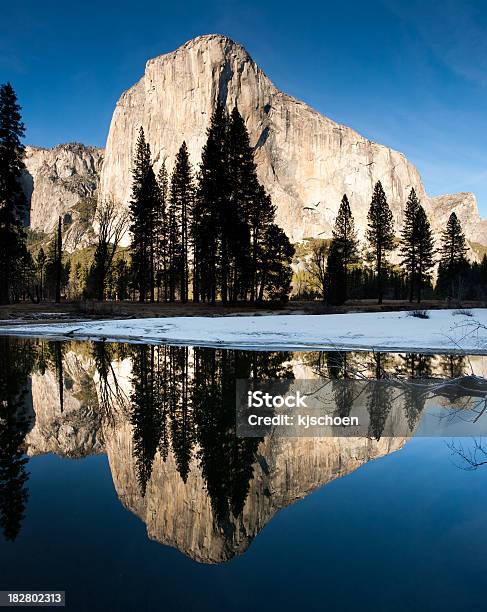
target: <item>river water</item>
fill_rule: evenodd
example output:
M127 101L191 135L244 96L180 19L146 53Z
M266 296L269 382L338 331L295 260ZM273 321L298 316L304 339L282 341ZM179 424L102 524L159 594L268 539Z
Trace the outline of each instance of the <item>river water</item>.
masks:
M482 437L419 436L428 403L412 402L404 394L392 395L387 405L374 405L369 392L362 408L368 419L367 436L282 437L271 431L260 439L235 436L235 385L237 379L274 380L322 379L334 385L336 409L343 412L349 401L338 384L345 379L399 381L440 380L487 376L487 357L407 354L252 352L202 348L75 342L55 342L1 337L0 348L0 589L65 590L68 610L318 610L485 610L484 571L487 560L487 468ZM474 423L483 415L483 392L476 393L466 408L464 393L448 390L436 401L443 409L459 411Z

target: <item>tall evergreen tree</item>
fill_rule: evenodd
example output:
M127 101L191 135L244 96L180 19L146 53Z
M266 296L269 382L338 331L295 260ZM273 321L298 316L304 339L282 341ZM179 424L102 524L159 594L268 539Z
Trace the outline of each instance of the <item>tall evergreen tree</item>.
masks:
M378 303L382 305L383 295L383 276L387 253L394 249L394 234L393 217L380 181L378 181L375 186L368 214L368 226L366 234L367 239L372 249L376 267Z
M257 283L255 296L260 301L266 299L286 301L291 287L292 274L291 263L295 251L284 231L274 223L270 223L263 229L259 243L256 276Z
M62 263L62 220L60 216L58 219L57 233L56 246L56 292L55 299L56 303L60 303L61 299L61 294L62 272L63 268Z
M130 220L131 246L132 261L131 262L134 287L139 292L139 301L144 302L149 294L150 302L154 302L155 269L157 241L157 217L160 199L159 188L151 164L151 157L150 148L145 139L144 131L141 126L136 146L133 171L132 196L129 209L131 216Z
M170 270L172 293L171 299L175 298L176 285L179 288L181 302L188 302L189 289L190 243L190 231L193 225L192 221L194 197L193 175L186 143L183 142L178 152L174 169L171 177L170 196L170 251L171 257Z
M421 303L422 290L423 286L431 281L431 274L435 264L435 248L433 235L429 221L423 206L419 205L417 216L417 273L416 277L417 283L417 302Z
M44 268L46 264L46 256L44 251L42 247L41 247L37 255L36 263L39 274L39 278L40 288L39 293L40 301L44 300L44 286L43 282Z
M348 199L346 194L344 194L339 208L333 231L333 237L327 262L328 284L328 301L333 304L340 304L345 302L348 297L348 278L351 265L357 261L357 256L358 242L355 230L353 217Z
M227 117L223 103L218 101L214 110L207 133L207 140L202 152L197 197L194 209L193 238L194 242L194 281L193 294L195 302L200 299L214 303L216 299L218 279L217 268L217 261L221 259L220 228L222 220L222 212L227 205L228 193Z
M222 300L225 301L228 287L229 300L246 299L250 287L250 300L255 299L251 289L255 283L257 248L259 240L259 232L274 219L274 208L270 199L258 183L254 158L254 151L250 144L249 135L242 117L235 105L232 111L229 122L227 140L228 158L229 204L223 212L221 229L222 235ZM228 256L228 265L224 262Z
M168 271L169 267L168 258L168 226L167 209L169 197L169 186L168 176L165 163L163 163L158 173L157 180L159 191L159 202L157 218L157 263L156 282L159 294L157 299L160 299L160 293L162 289L163 300L167 302L168 296Z
M412 188L406 204L404 216L404 225L401 237L401 242L400 253L402 258L401 263L404 267L408 276L409 290L409 302L413 301L415 284L417 284L419 235L418 232L418 213L420 202L413 187Z
M345 265L343 253L340 243L332 240L326 260L325 291L325 298L329 305L339 305L344 303L347 298L347 271Z
M283 295L283 290L289 291L289 254L292 248L284 234L274 224L275 208L269 196L258 182L253 150L244 121L236 106L228 119L223 105L218 102L212 117L202 155L197 196L193 216L194 258L194 278L193 291L195 300L203 299L214 303L218 294L223 302L249 299L253 301L271 295ZM270 235L277 240L276 245L269 242ZM281 280L283 285L279 290L275 284ZM271 255L280 259L271 262Z
M8 303L13 283L16 262L20 261L26 250L25 243L25 235L22 225L22 221L26 213L26 200L19 181L22 172L24 168L23 158L25 150L21 140L24 135L24 125L21 120L20 107L15 93L9 82L0 86L0 303Z
M453 297L455 293L455 285L459 278L467 263L466 255L468 250L465 237L459 219L453 211L450 216L445 229L442 233L442 243L440 248L439 283L444 285L450 297Z

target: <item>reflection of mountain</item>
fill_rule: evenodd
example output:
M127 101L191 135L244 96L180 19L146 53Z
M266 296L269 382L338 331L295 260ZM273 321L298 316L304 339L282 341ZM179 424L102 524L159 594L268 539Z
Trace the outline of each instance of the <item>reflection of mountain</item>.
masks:
M64 456L77 457L106 450L115 486L122 503L146 523L149 536L162 543L173 546L201 562L222 562L245 550L255 536L279 509L306 495L317 487L352 471L369 460L400 448L405 438L386 438L379 441L358 438L340 439L331 438L243 440L234 437L234 384L237 377L275 378L292 376L288 355L169 347L131 346L130 356L113 354L111 346L94 345L92 354L77 354L75 344L64 347L59 368L59 344L50 345L44 371L32 373L32 385L36 424L27 437L29 455L52 451Z
M246 550L252 540L280 509L304 497L318 487L353 471L370 460L400 449L405 442L406 438L383 438L378 442L362 438L266 438L258 447L248 494L241 514L237 518L230 514L222 523L216 520L200 465L194 458L185 484L180 476L173 453L169 453L165 463L158 454L154 461L151 478L147 485L145 496L141 495L136 475L136 468L132 450L132 433L128 423L120 425L111 435L106 435L106 447L115 486L122 503L145 522L149 537L161 543L175 547L195 560L207 563L223 562Z
M35 425L26 438L29 454L34 455L51 452L70 457L80 457L104 451L100 425L101 419L95 385L93 378L94 369L88 358L71 350L64 350L62 357L62 371L56 361L56 351L61 347L61 343L51 343L52 350L45 368L33 372L31 377L33 403L36 415Z
M271 434L262 440L235 438L235 379L243 378L290 380L295 376L306 378L318 371L333 378L326 391L338 414L347 414L356 407L347 388L337 381L353 369L380 374L384 370L397 371L403 362L406 370L437 373L437 359L426 367L416 358L395 356L379 358L363 354L337 359L278 353L258 353L191 348L68 343L40 343L32 376L32 401L35 414L35 425L25 438L28 455L51 452L64 456L79 457L101 452L107 453L114 484L122 503L146 524L149 538L174 547L196 560L207 563L223 562L246 550L252 540L279 510L332 480L348 474L367 462L402 448L416 424L424 406L408 393L390 403L387 387L367 390L361 410L370 418L369 438L280 438Z

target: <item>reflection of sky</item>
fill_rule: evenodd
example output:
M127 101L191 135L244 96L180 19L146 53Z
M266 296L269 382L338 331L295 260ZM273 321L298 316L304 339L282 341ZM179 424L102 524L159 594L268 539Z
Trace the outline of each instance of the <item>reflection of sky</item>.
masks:
M277 86L335 120L352 127L373 140L402 151L419 168L430 194L472 191L477 194L482 213L487 216L487 125L485 118L487 75L487 5L475 0L446 0L442 2L391 0L309 3L303 8L276 0L239 2L232 0L213 0L176 3L145 1L143 10L128 1L98 3L95 14L79 1L61 3L27 1L3 6L0 27L0 82L11 80L20 97L28 130L27 142L48 147L62 142L79 141L89 144L104 145L113 108L121 92L139 80L147 59L174 49L198 34L217 33L227 34L243 44Z
M401 450L370 462L349 475L336 480L277 513L244 554L223 565L200 565L173 549L149 540L142 522L123 508L114 490L105 455L76 461L46 455L30 460L30 499L22 535L14 544L0 542L0 572L2 586L10 588L65 588L69 609L115 610L259 610L264 608L270 612L297 609L327 610L394 611L483 609L485 564L487 560L487 469L469 472L456 468L444 439L423 438L410 440Z
M415 436L433 436L472 437L487 436L487 411L482 413L482 406L473 410L453 408L446 408L443 406L434 405L428 407L424 413L418 426L415 432Z

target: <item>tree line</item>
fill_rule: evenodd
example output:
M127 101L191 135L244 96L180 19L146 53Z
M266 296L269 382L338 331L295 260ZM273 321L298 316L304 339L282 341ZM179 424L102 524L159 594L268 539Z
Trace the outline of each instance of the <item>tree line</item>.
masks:
M212 115L198 169L192 167L186 142L181 144L170 176L163 161L156 176L151 151L141 127L134 155L131 202L128 211L113 201L98 202L92 218L99 232L83 263L63 250L63 223L60 217L51 242L38 248L30 248L24 223L29 212L20 180L24 167L24 128L16 95L10 84L0 85L0 302L49 299L59 301L62 294L71 298L128 299L143 301L230 303L288 299L293 279L291 264L295 249L275 220L276 208L257 177L253 148L243 119L236 106L230 113L218 102ZM400 240L396 238L392 213L380 180L374 188L368 215L365 253L360 252L352 211L346 193L341 200L331 241L315 241L305 269L310 280L302 290L299 269L294 278L296 296L320 297L329 304L340 304L351 298L377 298L381 304L384 296L421 301L425 294L429 297L484 300L487 296L487 256L479 263L467 260L467 243L459 220L453 211L441 236L441 244L436 246L426 211L412 188L407 201ZM389 262L391 252L399 251L399 267ZM120 246L127 231L131 233L129 249ZM433 288L433 274L437 265L437 282Z
M394 288L394 297L420 303L425 288L432 289L433 268L438 264L438 275L436 289L436 297L464 298L480 287L484 294L476 294L474 298L487 296L487 256L483 257L481 264L472 263L467 260L468 247L460 222L455 212L451 213L445 228L441 234L441 244L437 248L426 211L412 188L405 206L404 223L399 241L396 236L393 218L382 184L379 180L375 185L367 217L366 242L366 253L365 258L359 256L359 244L349 201L346 193L342 198L333 230L332 239L328 245L323 241L314 245L306 268L325 302L335 305L343 304L352 294L357 295L357 290L369 290L369 294L361 297L376 297L382 303L386 286ZM399 251L400 269L396 271L387 258L395 250ZM368 266L361 265L364 258Z
M210 122L198 172L192 168L186 143L182 142L170 178L163 163L156 176L153 169L150 148L140 127L134 162L132 196L130 206L131 266L134 287L140 301L187 301L215 303L218 298L223 303L286 299L290 291L292 275L290 266L294 250L283 230L275 224L275 207L257 177L254 153L244 121L236 106L228 116L222 103L217 103Z

